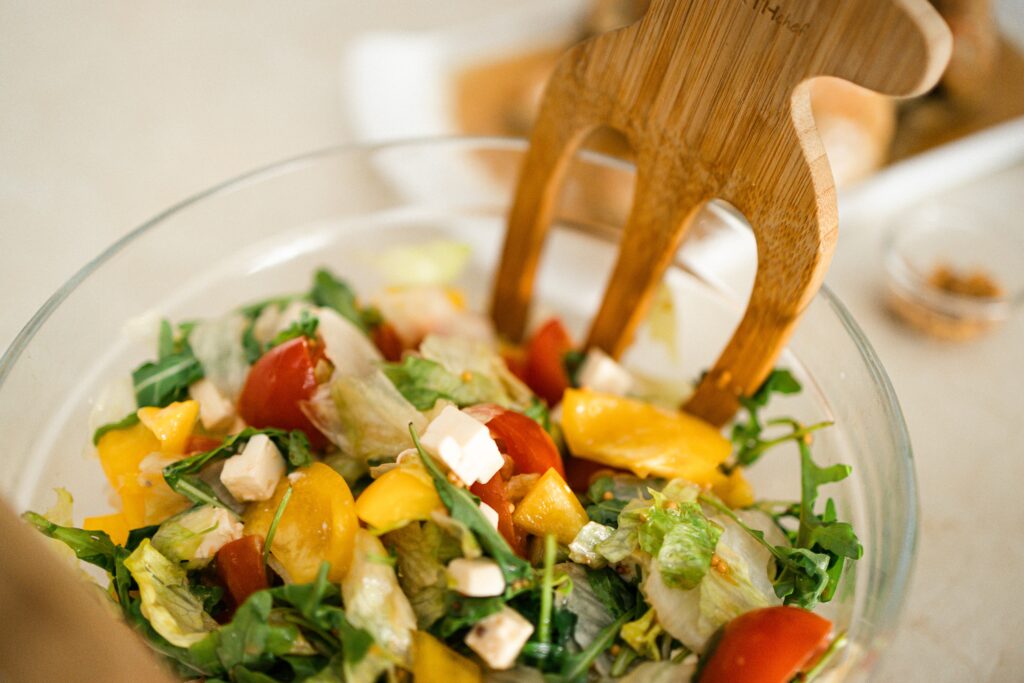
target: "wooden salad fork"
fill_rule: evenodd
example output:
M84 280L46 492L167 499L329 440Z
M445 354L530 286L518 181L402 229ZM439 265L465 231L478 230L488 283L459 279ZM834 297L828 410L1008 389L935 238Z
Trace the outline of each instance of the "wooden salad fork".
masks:
M754 392L771 369L801 314L820 286L836 243L837 213L834 183L811 113L808 80L818 76L835 76L889 96L922 94L937 82L951 53L951 33L927 0L653 0L641 21L578 44L562 57L549 81L519 179L490 310L499 333L515 342L523 336L539 258L568 162L587 134L604 125L624 133L635 153L637 173L633 205L623 232L617 261L587 342L617 357L629 346L649 307L654 290L701 206L713 198L724 199L746 215L757 241L758 265L753 290L742 320L712 369L706 374L684 409L714 424L724 424L735 413L739 397Z

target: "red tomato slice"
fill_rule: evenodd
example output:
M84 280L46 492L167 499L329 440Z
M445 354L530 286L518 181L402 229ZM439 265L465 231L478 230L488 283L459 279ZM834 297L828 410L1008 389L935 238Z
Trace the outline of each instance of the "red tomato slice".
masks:
M394 362L400 361L405 348L393 325L384 322L372 329L371 338L375 345L387 361Z
M322 346L319 342L312 342L305 337L299 337L274 347L258 359L250 370L239 399L238 408L240 416L251 426L261 428L299 429L305 432L314 448L323 448L328 441L313 425L301 410L300 402L310 399L317 387L315 368L325 358Z
M507 454L513 460L516 474L526 474L531 473L542 474L552 467L565 479L565 471L560 453L550 436L535 420L515 411L500 409L501 411L486 422L492 436L498 444L500 451Z
M551 319L538 329L528 343L525 373L525 381L533 391L547 402L550 407L560 402L565 389L570 386L568 375L564 366L564 354L573 349L572 341L559 319Z
M832 628L831 622L811 612L791 606L779 606L754 610L741 615L725 625L720 641L701 673L698 683L786 683L799 673L809 667L827 646Z
M189 436L185 449L185 455L193 455L199 453L204 453L219 447L222 443L222 439L201 435L194 434Z
M569 455L565 461L566 476L565 480L572 490L581 493L586 492L597 477L604 474L613 475L632 475L627 471L610 467L600 463Z
M502 349L500 354L505 363L508 368L517 378L525 383L527 380L527 370L526 351L518 347L508 347Z
M216 565L218 574L236 607L240 605L253 593L269 586L263 558L263 537L250 535L228 543L219 549L216 555Z
M506 489L506 483L498 472L485 485L478 482L473 484L470 489L472 493L480 498L482 502L493 508L498 514L498 530L509 544L513 551L521 557L525 557L526 551L526 538L518 528L513 524L512 513Z

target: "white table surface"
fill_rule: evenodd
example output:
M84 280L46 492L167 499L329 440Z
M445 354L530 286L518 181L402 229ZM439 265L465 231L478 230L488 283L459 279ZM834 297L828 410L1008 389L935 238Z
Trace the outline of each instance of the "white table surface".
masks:
M0 0L0 327L0 349L4 349L48 296L101 249L169 204L241 171L302 151L351 140L339 83L339 61L347 40L363 30L440 27L514 5L516 0L351 0L335 2L289 2L209 0L78 2ZM1024 603L1018 581L1024 574L1024 494L1024 411L1019 400L1024 377L1024 321L1020 316L988 339L961 346L929 342L893 324L878 304L881 217L861 214L843 224L839 249L829 281L865 329L890 374L905 411L916 451L923 518L917 567L903 626L876 679L887 681L1024 681ZM1024 165L957 192L1024 217Z

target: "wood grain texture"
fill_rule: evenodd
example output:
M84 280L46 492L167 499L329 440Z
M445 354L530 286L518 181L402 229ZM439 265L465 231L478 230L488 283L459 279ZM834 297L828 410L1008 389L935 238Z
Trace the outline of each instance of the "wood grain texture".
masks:
M753 393L766 376L822 280L836 242L837 214L832 176L811 115L808 81L820 75L839 77L884 94L907 97L924 92L937 81L949 57L952 43L948 29L926 0L655 0L639 23L598 36L567 51L548 84L519 179L490 310L500 333L516 342L524 332L537 266L567 163L585 137L601 125L622 131L635 152L637 171L634 203L623 233L618 260L587 342L617 357L628 347L649 306L652 295L697 210L710 199L723 198L741 211L752 224L759 252L754 289L742 320L720 357L685 408L718 425L735 414L738 396Z

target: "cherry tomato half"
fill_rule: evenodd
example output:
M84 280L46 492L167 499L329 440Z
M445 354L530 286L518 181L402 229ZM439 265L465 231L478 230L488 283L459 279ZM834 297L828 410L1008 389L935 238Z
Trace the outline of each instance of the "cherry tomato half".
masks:
M498 513L498 530L508 543L514 552L521 557L525 557L526 551L526 537L514 524L506 487L507 483L498 472L487 482L482 484L478 482L473 484L470 488L471 492L492 508Z
M325 357L322 344L304 337L299 337L272 348L257 360L250 370L239 399L238 408L240 416L251 426L261 428L299 429L305 432L313 448L323 448L327 443L326 439L313 425L300 408L300 402L310 399L317 387L316 367Z
M392 362L396 362L400 361L405 347L394 326L387 322L383 322L372 330L371 335L372 341L387 361Z
M551 319L538 329L528 343L525 373L525 381L532 390L547 402L550 407L560 402L564 392L570 385L568 374L564 365L564 355L573 348L572 341L562 323L557 319Z
M565 471L561 456L551 437L535 420L515 411L501 409L486 424L499 447L500 451L507 454L513 461L515 467L514 474L543 473L553 467L564 479Z
M831 622L809 611L790 606L777 606L750 611L735 618L725 626L719 642L701 673L698 683L786 683L799 673L809 667L827 646L832 628Z
M269 586L263 558L263 540L261 536L249 535L223 545L216 555L216 565L218 575L225 586L235 606L240 606L251 594Z

